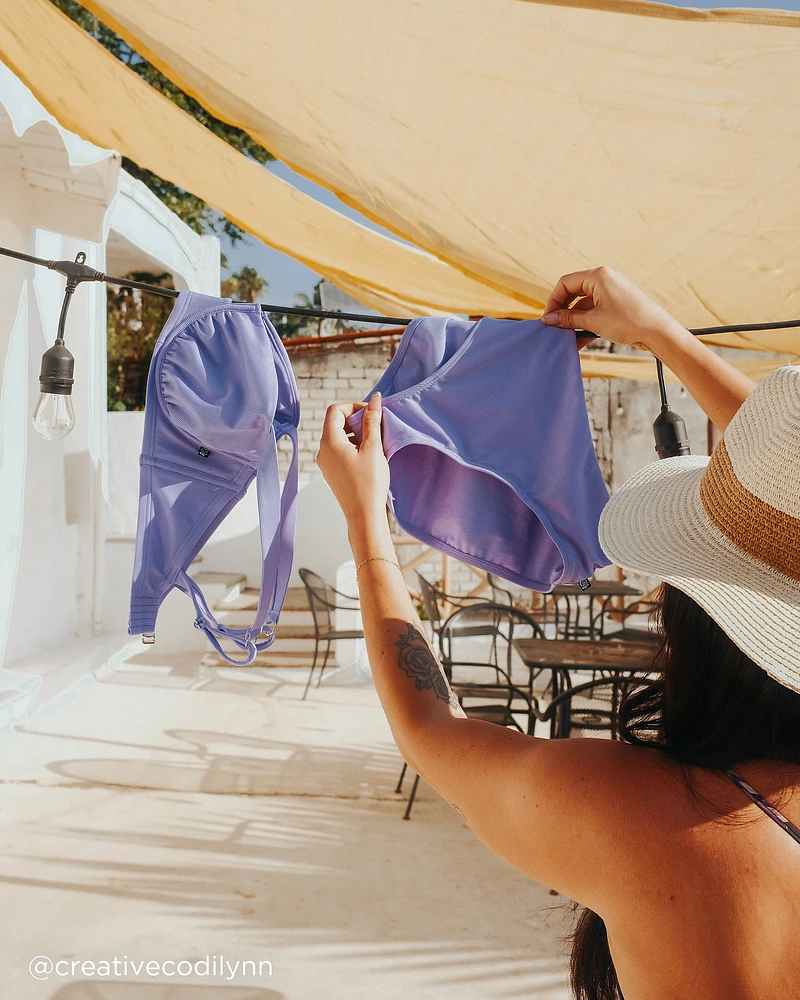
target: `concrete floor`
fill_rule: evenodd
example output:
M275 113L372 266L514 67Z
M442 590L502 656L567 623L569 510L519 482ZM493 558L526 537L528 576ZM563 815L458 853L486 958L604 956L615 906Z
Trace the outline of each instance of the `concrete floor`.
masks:
M393 793L401 763L372 687L323 686L301 701L303 674L290 670L211 669L152 653L94 671L33 712L21 727L0 735L0 941L2 996L18 1000L433 1000L524 997L539 1000L568 1000L562 935L568 920L567 901L525 878L485 849L442 800L422 784L410 823L401 819L405 800ZM196 961L207 956L272 963L272 971L181 975L133 973L130 962ZM52 960L118 961L119 976L103 979L84 970L39 981L30 976L27 963L39 954Z

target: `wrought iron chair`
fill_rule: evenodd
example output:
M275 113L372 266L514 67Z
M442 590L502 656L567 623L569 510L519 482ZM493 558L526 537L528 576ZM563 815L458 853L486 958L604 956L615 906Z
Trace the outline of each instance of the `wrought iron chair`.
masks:
M441 631L444 620L441 614L440 604L447 604L458 608L480 606L492 603L478 597L461 597L447 594L439 588L417 572L423 604L435 639L441 649ZM471 631L462 633L472 635L493 635L492 626L487 622L482 622L469 627Z
M643 638L652 637L653 633L652 629L642 626L627 626L627 619L632 616L647 615L650 619L661 603L656 599L657 590L653 590L622 608L612 608L604 609L604 617L601 623L600 638L612 638L616 640L626 640L639 641ZM620 623L623 627L613 632L605 632L604 625L607 618Z
M339 639L356 639L363 638L364 634L362 630L337 630L332 612L339 610L358 610L359 604L358 599L342 593L337 590L310 569L300 568L299 573L307 594L309 606L313 617L315 633L315 646L312 664L302 698L306 698L316 666L321 642L326 642L325 652L316 686L319 687L327 662L332 642ZM352 603L346 605L337 603L337 596Z
M561 672L563 679L563 689L551 700L544 710L540 709L537 698L531 699L536 720L550 723L550 738L555 739L569 738L577 732L608 732L613 740L619 738L619 709L626 691L641 684L647 675L645 671L640 674L608 674L575 684L567 670ZM582 703L591 700L591 706Z
M498 604L508 604L510 607L514 605L513 593L508 589L491 573L487 573L487 580L491 589L491 602Z
M522 638L544 638L537 622L524 612L508 605L484 602L460 608L441 624L440 637L444 672L466 715L496 724L515 728L522 732L532 733L536 718L533 695L534 681L541 671L531 671L520 661L515 665L513 641ZM475 647L479 638L491 636L491 656L490 660L474 658L478 652ZM420 781L416 774L403 818L408 820ZM401 793L407 768L404 764L395 792ZM515 667L525 671L525 680L518 684L514 679ZM500 664L498 653L503 642L505 646L504 662Z

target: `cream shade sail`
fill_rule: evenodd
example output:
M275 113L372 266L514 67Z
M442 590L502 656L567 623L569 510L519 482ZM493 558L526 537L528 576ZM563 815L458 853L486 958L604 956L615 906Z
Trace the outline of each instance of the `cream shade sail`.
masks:
M211 0L104 0L85 3L217 115L245 128L293 166L339 193L346 201L430 250L429 254L387 239L308 198L238 153L148 86L46 0L5 0L0 9L0 55L66 127L98 145L113 148L205 199L258 238L305 263L367 305L398 315L444 312L514 316L538 316L544 298L560 273L604 260L626 271L688 325L762 320L800 313L800 258L789 236L799 210L785 198L779 219L774 205L798 178L797 155L788 155L789 136L797 137L799 100L784 92L779 115L772 106L779 76L789 85L798 75L788 51L798 45L800 17L769 12L689 12L647 4L618 4L615 11L500 0L461 7L448 2L365 5L344 0L336 18L324 3L241 0L232 9ZM800 332L774 332L710 338L712 344L780 352L784 357L738 363L755 378L800 352ZM581 355L585 376L656 378L652 359L591 354ZM683 79L675 55L657 41L663 28L685 32ZM636 134L656 140L663 160L650 178L636 175L653 152L635 145ZM716 168L739 142L751 167L736 169L736 184ZM765 129L768 148L762 179L753 139ZM733 71L751 87L748 94L720 89ZM772 67L762 58L768 35L719 35L727 30L771 33ZM636 89L632 83L656 50L661 54ZM449 25L464 50L437 37ZM670 145L683 130L696 146ZM521 31L537 58L524 57ZM602 53L614 36L614 60ZM603 89L589 85L587 64ZM560 52L572 75L564 75Z
M582 374L584 378L625 378L653 382L657 382L657 373L655 361L646 355L636 356L621 356L590 351L584 351L581 355ZM798 359L789 356L750 358L733 362L734 366L755 381L759 381L776 368L786 364L796 364ZM668 382L677 383L678 379L672 372L665 368L665 377Z
M405 238L498 291L543 300L560 274L604 262L623 271L689 327L790 318L800 313L800 13L754 10L702 11L638 2L527 2L523 0L338 0L238 0L234 5L205 0L85 0L87 6L216 115L247 130L280 158Z
M458 311L504 315L535 315L540 306L532 297L523 304L512 295L493 290L433 257L384 237L307 197L225 143L130 71L47 0L4 0L0 5L0 57L65 128L103 148L114 149L202 198L264 242L292 256L379 311L403 315Z

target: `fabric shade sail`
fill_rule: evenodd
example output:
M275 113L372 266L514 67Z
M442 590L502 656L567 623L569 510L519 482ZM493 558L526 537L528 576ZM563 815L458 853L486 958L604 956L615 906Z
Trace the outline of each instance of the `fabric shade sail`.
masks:
M655 363L652 358L645 355L636 356L608 354L591 351L583 351L581 355L582 374L584 378L624 378L652 382L657 382L657 371ZM754 380L759 381L776 368L788 364L798 364L798 359L792 356L767 356L763 358L749 358L731 362L735 367ZM675 383L679 381L673 373L665 367L665 377L667 382Z
M606 7L507 0L396 2L279 0L169 0L84 0L84 4L218 117L245 129L290 166L334 191L345 201L423 250L390 240L317 203L237 152L147 85L46 0L5 0L0 8L0 55L65 127L100 146L114 149L205 199L247 231L312 268L366 305L397 316L444 312L517 317L536 316L560 274L604 262L619 268L690 327L800 316L800 206L794 196L800 177L800 14L764 11L693 11L622 0ZM781 358L739 363L755 373L800 355L800 330L710 337L715 345L780 352ZM583 354L585 375L655 378L652 359Z
M292 256L377 310L403 316L452 311L460 301L464 312L514 315L536 314L537 302L530 298L523 305L513 296L495 291L429 255L361 226L293 188L232 148L152 88L70 20L48 0L4 0L0 6L0 57L65 128L101 147L118 150L139 164L201 197L260 240Z
M339 0L239 0L231 5L208 0L86 0L86 5L216 115L247 130L281 159L401 236L499 292L542 301L560 274L604 262L620 269L689 327L800 316L800 14L760 10L701 11L626 0L543 3L520 0Z

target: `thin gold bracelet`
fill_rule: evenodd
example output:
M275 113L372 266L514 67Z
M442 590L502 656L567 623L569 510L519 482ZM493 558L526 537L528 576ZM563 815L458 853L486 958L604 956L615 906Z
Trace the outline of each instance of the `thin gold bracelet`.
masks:
M362 567L368 563L375 561L383 561L395 566L399 569L402 568L398 562L384 557L370 557L360 562L356 567L356 573L358 573Z

